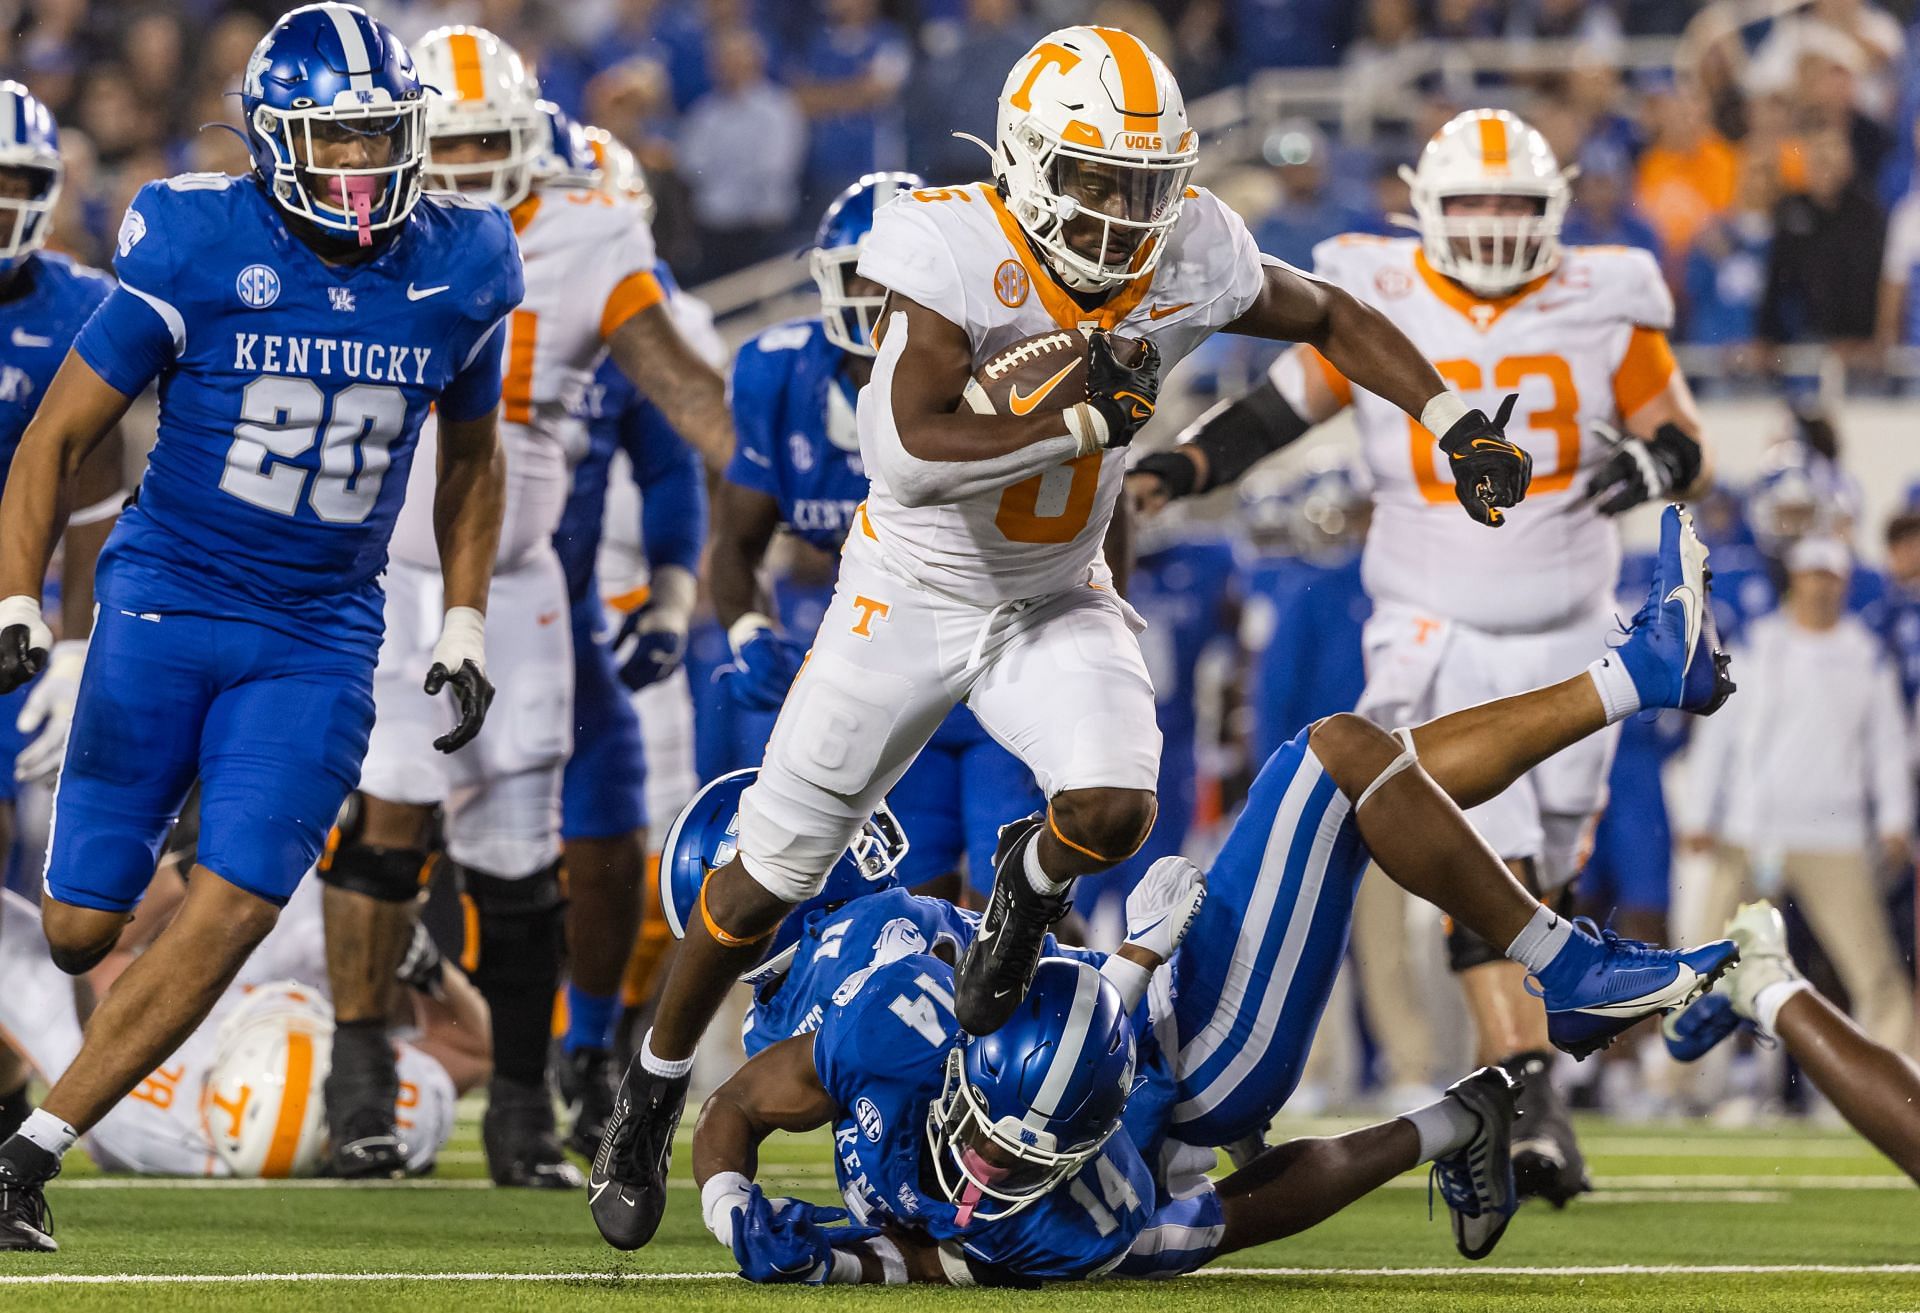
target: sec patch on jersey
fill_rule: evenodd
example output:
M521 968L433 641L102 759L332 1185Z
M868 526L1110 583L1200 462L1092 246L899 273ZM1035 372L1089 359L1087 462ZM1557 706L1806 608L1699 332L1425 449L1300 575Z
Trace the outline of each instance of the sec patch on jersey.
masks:
M963 391L963 400L974 413L1021 416L1062 411L1086 399L1088 334L1078 329L1058 329L1018 340L991 356L975 372ZM1118 361L1129 368L1139 364L1147 346L1143 339L1116 337L1112 339Z

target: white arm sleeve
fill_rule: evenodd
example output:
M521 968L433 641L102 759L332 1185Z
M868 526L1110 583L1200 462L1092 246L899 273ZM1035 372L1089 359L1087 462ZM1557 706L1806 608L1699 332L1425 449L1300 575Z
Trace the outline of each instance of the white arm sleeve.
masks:
M889 495L901 505L910 508L953 503L1005 487L1080 455L1080 439L1069 433L1036 442L1011 453L979 461L927 461L911 455L904 446L893 414L891 401L895 371L908 342L907 314L897 311L889 316L869 385L860 394L857 416L861 447L873 473Z

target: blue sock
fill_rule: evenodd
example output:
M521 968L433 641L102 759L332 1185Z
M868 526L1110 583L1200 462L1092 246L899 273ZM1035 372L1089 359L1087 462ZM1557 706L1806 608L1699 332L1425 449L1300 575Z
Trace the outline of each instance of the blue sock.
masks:
M563 1041L563 1050L569 1054L584 1048L611 1049L620 1002L617 995L597 995L588 993L570 983L568 987L568 1026Z

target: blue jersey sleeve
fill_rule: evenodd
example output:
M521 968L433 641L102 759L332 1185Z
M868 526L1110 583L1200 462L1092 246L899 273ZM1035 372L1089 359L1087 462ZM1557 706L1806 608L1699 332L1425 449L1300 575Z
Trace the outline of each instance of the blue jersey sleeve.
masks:
M780 494L775 453L775 435L784 362L793 359L793 352L768 353L757 339L743 347L735 360L729 383L729 401L735 426L736 446L723 477L735 485L775 497Z
M461 369L443 391L437 404L444 417L457 422L476 420L486 415L498 405L502 396L505 322L502 318L476 343Z
M136 195L119 230L114 265L121 285L109 294L75 340L74 348L101 379L125 395L138 396L178 355L185 346L185 321L176 290L177 262L172 239L174 200L179 193L160 182L146 184Z
M650 567L656 569L669 564L696 571L707 533L707 506L705 486L698 454L676 432L655 405L645 404L630 407L620 421L621 445L629 455L642 503L641 541Z

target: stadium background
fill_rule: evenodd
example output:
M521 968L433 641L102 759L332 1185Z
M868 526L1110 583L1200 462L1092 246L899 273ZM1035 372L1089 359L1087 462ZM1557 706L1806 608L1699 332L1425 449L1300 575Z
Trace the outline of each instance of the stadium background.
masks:
M729 343L814 305L802 252L824 202L866 170L907 166L937 184L978 177L981 154L952 131L989 137L1002 71L1049 27L1087 19L1132 29L1177 71L1203 142L1199 179L1243 213L1263 250L1308 268L1314 243L1342 231L1390 233L1407 197L1396 171L1449 115L1476 104L1510 106L1539 127L1578 176L1565 240L1645 246L1657 254L1680 309L1675 347L1699 397L1729 511L1794 467L1867 566L1884 565L1886 526L1919 498L1920 186L1913 159L1920 116L1920 14L1902 0L809 0L368 0L367 7L409 39L444 22L475 22L494 29L529 55L551 100L633 144L649 174L662 255L714 309ZM282 3L0 0L0 71L24 81L58 114L69 164L52 246L104 266L125 204L145 181L185 170L245 171L238 137L203 125L233 124L244 59ZM1145 445L1170 442L1182 419L1255 380L1268 357L1259 346L1218 338L1178 373ZM1802 1099L1773 1065L1732 1078L1718 1115L1736 1121ZM1324 1081L1363 1098L1370 1047L1360 1026L1334 1027ZM1228 727L1237 659L1216 653L1202 687L1208 729ZM1344 417L1280 461L1269 487L1352 442ZM1912 963L1912 871L1884 871L1889 916ZM1649 1173L1713 1142L1701 1139L1596 1162ZM1465 1025L1450 996L1435 998L1435 1033L1462 1037L1458 1053L1436 1053L1437 1069L1464 1061ZM1239 534L1242 508L1230 493L1197 508L1210 530ZM1893 610L1920 581L1892 579L1869 617L1894 639ZM1232 733L1201 755L1210 776L1245 770ZM1407 935L1422 972L1437 972L1438 941L1416 917ZM1853 1173L1873 1171L1835 1139L1798 1146ZM1674 932L1687 933L1687 887L1703 859L1680 859ZM1684 754L1668 774L1670 796L1689 789ZM1651 514L1630 518L1629 541L1646 542ZM1699 1160L1707 1174L1738 1156L1731 1148ZM1363 1244L1350 1262L1388 1261ZM1609 1261L1602 1228L1590 1260ZM1841 1244L1831 1258L1872 1256Z

